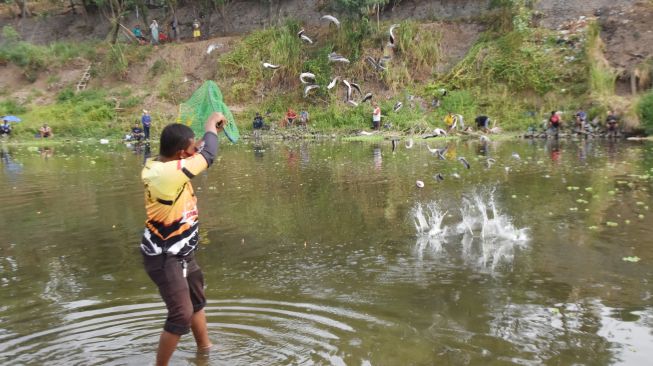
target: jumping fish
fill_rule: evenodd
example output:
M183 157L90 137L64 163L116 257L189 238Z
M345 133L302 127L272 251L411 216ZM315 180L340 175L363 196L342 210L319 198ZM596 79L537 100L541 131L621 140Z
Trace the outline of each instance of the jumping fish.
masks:
M389 30L389 37L390 43L393 47L395 44L395 40L396 40L393 32L394 30L395 29L401 25L398 24L392 24Z
M300 39L305 42L311 44L313 43L313 40L304 34L305 33L305 29L303 27L297 34Z
M309 79L314 82L315 80L315 76L313 73L307 72L305 72L300 74L300 80L303 84L307 84L311 83L306 79Z
M338 19L331 15L325 15L321 17L321 19L330 21L332 23L336 25L336 27L340 28L340 23Z
M410 138L406 141L405 146L407 149L411 149L413 147L414 143L413 139L411 138Z
M458 160L466 167L464 168L470 169L471 167L467 160L463 157L459 157Z
M339 77L337 76L334 78L333 78L331 82L327 85L327 89L329 90L333 88L337 83L339 79Z
M304 89L304 98L306 98L310 92L311 90L320 88L320 86L315 84L311 84L313 85L307 85Z

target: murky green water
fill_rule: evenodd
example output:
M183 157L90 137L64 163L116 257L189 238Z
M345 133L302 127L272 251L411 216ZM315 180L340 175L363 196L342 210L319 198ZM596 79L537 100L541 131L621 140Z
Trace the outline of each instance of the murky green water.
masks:
M390 144L272 143L223 147L217 166L195 179L203 240L198 256L206 277L210 335L216 346L210 357L196 356L192 336L185 336L172 362L176 365L535 365L610 364L647 365L653 357L653 180L653 145L601 141L521 142L479 144L475 141L450 146L444 161L431 154L422 140L409 150L402 143L394 154ZM0 188L0 365L151 365L166 310L141 266L138 245L145 217L139 176L144 154L121 145L73 145L48 148L2 147ZM456 159L462 155L471 163L469 171ZM640 262L623 261L623 257L638 257ZM423 180L425 188L416 188L415 180ZM487 168L487 156L497 161ZM444 144L429 140L432 148Z

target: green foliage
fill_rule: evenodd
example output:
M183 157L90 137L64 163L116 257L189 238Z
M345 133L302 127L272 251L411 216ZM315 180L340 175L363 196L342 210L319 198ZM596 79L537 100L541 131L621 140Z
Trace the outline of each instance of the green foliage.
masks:
M617 75L611 68L603 55L603 43L600 37L600 25L595 21L590 23L588 27L586 47L585 50L589 67L589 87L590 91L594 96L603 97L608 97L614 95Z
M333 2L336 8L347 13L350 16L355 18L367 15L370 9L376 6L380 6L381 7L388 4L389 0L334 0Z
M24 106L20 104L16 101L12 99L7 99L0 102L0 115L16 115L25 113L28 110Z
M24 121L16 131L19 135L32 136L37 132L39 127L44 123L50 124L56 136L96 137L101 136L106 136L107 131L110 131L110 123L114 122L116 117L113 101L109 99L103 90L88 90L75 94L69 89L65 89L57 95L57 103L33 108L24 115Z
M640 121L645 130L646 134L651 135L653 134L653 91L649 91L649 92L641 97L637 105L637 110Z
M2 36L6 43L14 43L19 41L20 39L20 35L12 26L6 25L2 27Z
M180 67L176 66L171 68L159 78L159 82L157 86L157 89L159 93L159 97L173 104L180 104L183 100L189 96L189 88L183 81L183 73Z

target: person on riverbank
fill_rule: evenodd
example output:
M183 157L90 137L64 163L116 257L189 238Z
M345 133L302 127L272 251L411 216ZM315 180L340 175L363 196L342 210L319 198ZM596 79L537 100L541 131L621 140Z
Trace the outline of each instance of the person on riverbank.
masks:
M201 152L197 154L197 146L193 132L189 127L182 124L170 124L163 129L160 140L160 155L156 158L148 159L141 175L145 190L145 205L147 218L140 247L146 272L158 288L161 296L166 305L168 313L160 338L156 359L156 365L167 365L176 348L181 336L192 331L199 352L208 352L212 344L209 339L205 313L206 299L204 293L204 279L203 274L194 257L199 240L197 201L190 180L211 166L215 159L218 151L218 133L227 121L222 113L213 113L205 123L205 133L202 139L203 145Z
M490 118L489 117L484 115L480 115L475 118L475 121L478 129L486 133L489 131Z
M159 26L156 20L154 19L153 19L149 27L150 27L151 33L151 44L155 46L159 44Z
M614 112L615 111L609 110L607 114L606 121L607 138L608 137L616 137L617 133L618 125L618 118Z
M373 108L372 117L372 129L374 130L378 130L380 129L381 119L381 110L377 102L373 102L372 104Z
M560 115L561 115L561 112L557 111L552 111L548 121L548 127L552 134L556 137L558 137L559 133L559 131L562 127L562 123Z
M144 131L141 127L141 125L136 122L132 128L131 131L130 138L129 140L140 142L145 139Z
M12 128L11 127L11 126L7 120L3 119L3 122L1 126L0 124L0 136L10 136Z
M140 44L142 45L146 43L146 39L144 36L140 27L140 25L136 24L132 30L133 35L134 35L139 43Z
M444 122L446 129L447 132L449 133L455 126L454 127L455 118L452 112L453 111L448 111L447 115L444 118Z
M305 111L301 111L299 115L299 125L305 128L306 128L309 121L309 116L308 112L304 110Z
M255 117L253 121L253 125L252 126L254 130L258 130L263 129L264 125L264 120L262 116L257 112Z
M587 116L586 112L580 110L576 113L575 118L575 132L578 134L582 134L587 133Z
M201 34L200 23L198 19L194 19L193 24L192 22L193 34L193 40L196 41L200 39L201 38Z
M51 128L49 127L47 123L44 123L42 127L40 128L39 129L39 136L42 138L48 138L53 137L53 133Z
M285 126L288 127L292 127L293 124L297 116L296 112L291 108L288 108L285 117Z
M143 113L141 118L141 122L143 127L144 137L145 140L149 140L150 136L151 118L151 117L148 110L143 110Z

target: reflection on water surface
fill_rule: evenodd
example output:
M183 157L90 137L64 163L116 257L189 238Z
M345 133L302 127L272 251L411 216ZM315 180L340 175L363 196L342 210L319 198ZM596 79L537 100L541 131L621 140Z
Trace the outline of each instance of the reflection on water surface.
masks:
M223 146L218 164L193 182L199 199L202 245L198 257L207 278L208 319L215 350L208 356L196 356L191 336L184 337L173 364L218 365L330 365L645 364L653 356L651 262L651 177L653 173L653 145L598 141L447 143L417 140L410 150L401 141L393 152L391 143L361 144L264 142L257 145ZM87 146L74 143L49 147L1 146L0 188L0 364L151 365L165 311L156 290L141 267L137 248L144 220L140 171L145 156L156 152L157 147L110 145ZM638 257L638 262L623 261L623 257ZM415 186L416 179L425 182L422 190ZM470 165L469 170L459 161L462 156Z

